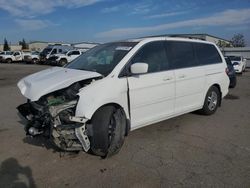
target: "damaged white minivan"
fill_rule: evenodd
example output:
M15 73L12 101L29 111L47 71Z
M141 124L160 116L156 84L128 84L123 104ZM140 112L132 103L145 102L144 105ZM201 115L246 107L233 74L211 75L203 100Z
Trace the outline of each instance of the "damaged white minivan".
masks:
M226 73L227 65L219 49L212 43L199 40L165 37L151 37L103 44L88 51L64 67L54 67L28 76L19 81L18 86L21 92L28 100L17 108L20 113L27 121L25 128L27 134L32 136L41 135L45 136L61 149L67 151L76 151L83 150L104 157L117 153L123 145L125 136L132 130L186 113L198 110L205 115L213 114L221 103L223 97L228 93L229 79Z

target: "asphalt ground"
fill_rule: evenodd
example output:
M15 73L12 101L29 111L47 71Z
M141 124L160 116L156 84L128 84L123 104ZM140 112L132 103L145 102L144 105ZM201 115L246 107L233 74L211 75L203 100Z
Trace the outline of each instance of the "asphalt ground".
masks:
M236 88L231 89L227 97L223 100L222 105L213 116L204 116L191 113L171 119L133 131L129 134L120 152L111 158L105 159L82 152L78 153L64 153L56 151L51 144L42 138L33 139L25 136L23 128L23 123L18 116L16 107L26 101L19 91L16 85L18 80L27 75L47 68L47 66L18 64L0 64L0 187L85 187L178 187L250 187L250 70L237 77L238 81Z

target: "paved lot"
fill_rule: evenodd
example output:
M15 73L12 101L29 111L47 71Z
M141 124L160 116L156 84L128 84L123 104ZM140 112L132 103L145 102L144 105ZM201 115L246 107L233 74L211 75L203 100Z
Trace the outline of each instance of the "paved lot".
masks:
M51 148L50 144L42 139L33 139L26 138L15 107L26 101L19 92L16 86L17 81L24 76L45 68L45 66L31 65L0 64L0 102L1 106L0 113L0 187L100 187L223 187L250 187L250 70L238 78L238 85L229 94L214 116L202 116L191 113L143 128L130 133L126 140L121 152L117 155L105 160L82 152L78 154L60 153Z

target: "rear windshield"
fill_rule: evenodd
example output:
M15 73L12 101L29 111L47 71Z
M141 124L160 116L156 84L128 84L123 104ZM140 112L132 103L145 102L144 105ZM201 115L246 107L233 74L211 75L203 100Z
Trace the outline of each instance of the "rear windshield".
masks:
M230 61L241 61L241 57L235 56L230 56L228 57L232 60Z

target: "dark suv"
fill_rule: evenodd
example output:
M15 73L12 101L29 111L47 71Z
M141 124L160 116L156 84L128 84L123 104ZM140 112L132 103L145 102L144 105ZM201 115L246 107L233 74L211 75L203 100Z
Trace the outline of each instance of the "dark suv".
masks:
M236 75L233 65L229 57L225 57L225 58L227 65L228 71L227 69L227 74L230 80L229 88L230 86L230 88L234 88L235 87L237 82Z

